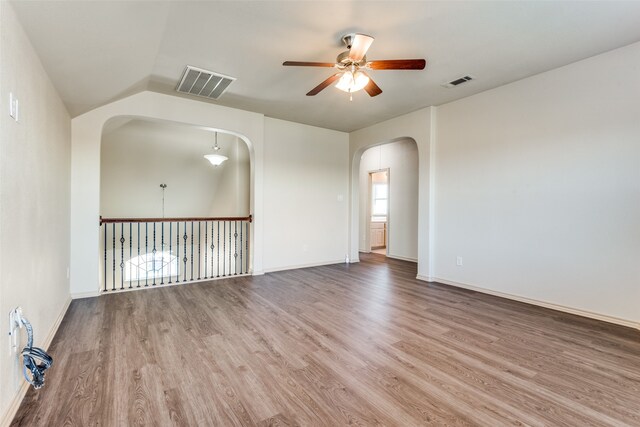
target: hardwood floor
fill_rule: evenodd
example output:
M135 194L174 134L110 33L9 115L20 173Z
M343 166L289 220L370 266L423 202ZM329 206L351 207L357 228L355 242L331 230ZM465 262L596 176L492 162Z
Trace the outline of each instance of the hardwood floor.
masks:
M35 426L97 425L108 426L160 425L219 426L236 425L421 425L640 426L640 332L634 330L456 288L417 281L415 264L364 253L359 264L328 266L127 293L73 301L51 346L54 364L41 391L29 390L12 425Z

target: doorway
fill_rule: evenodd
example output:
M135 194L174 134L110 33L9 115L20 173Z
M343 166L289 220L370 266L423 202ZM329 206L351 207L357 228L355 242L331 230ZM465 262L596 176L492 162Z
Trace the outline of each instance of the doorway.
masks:
M369 172L369 216L368 214L370 252L381 254L386 256L388 254L389 212L389 168L381 170Z

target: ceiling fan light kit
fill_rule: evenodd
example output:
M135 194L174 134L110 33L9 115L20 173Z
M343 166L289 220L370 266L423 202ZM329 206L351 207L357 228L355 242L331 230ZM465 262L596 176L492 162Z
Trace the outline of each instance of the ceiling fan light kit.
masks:
M345 92L352 93L358 91L362 89L369 83L370 79L367 75L360 71L345 71L335 85L336 88Z
M339 54L336 59L336 63L293 61L285 61L282 65L287 66L336 67L340 71L331 76L307 93L307 96L314 96L335 82L335 87L340 90L349 93L352 101L352 93L363 89L372 97L379 95L383 92L364 70L423 70L426 65L426 59L408 59L367 61L366 54L374 40L371 36L355 33L341 37L348 50Z

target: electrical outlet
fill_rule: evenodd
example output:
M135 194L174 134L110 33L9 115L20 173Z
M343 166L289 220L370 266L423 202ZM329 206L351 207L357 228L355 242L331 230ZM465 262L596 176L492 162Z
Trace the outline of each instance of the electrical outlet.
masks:
M10 93L9 106L9 114L17 123L19 119L19 102L17 98L15 97L13 93Z
M9 354L11 355L17 351L17 344L18 346L17 338L18 330L22 327L21 316L22 310L20 306L10 311L9 316Z
M456 265L459 266L463 266L463 258L459 256L458 256L456 260Z

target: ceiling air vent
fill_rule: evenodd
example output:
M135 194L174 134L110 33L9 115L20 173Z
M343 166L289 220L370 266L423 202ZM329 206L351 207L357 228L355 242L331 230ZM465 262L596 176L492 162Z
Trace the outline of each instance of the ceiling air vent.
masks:
M474 79L472 76L467 75L453 80L449 82L443 84L444 87L450 88L455 87L461 84L465 83Z
M187 66L179 83L176 89L179 92L203 97L211 99L218 99L235 79L234 78L210 71L190 66Z

